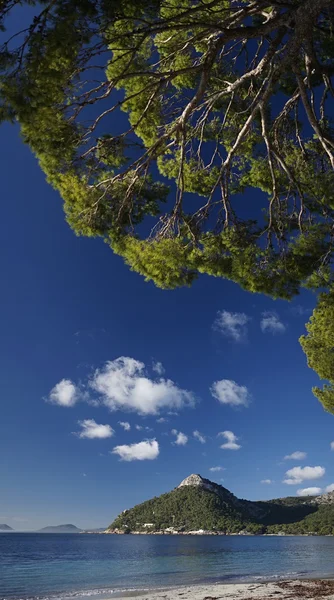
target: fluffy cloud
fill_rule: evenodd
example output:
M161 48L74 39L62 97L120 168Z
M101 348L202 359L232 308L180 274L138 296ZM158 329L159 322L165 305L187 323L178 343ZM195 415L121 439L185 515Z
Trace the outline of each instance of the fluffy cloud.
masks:
M224 470L224 468L220 466L215 466L217 467L212 467L208 469L212 472L219 472Z
M159 375L163 375L165 372L165 370L161 362L153 362L152 369Z
M218 433L218 436L221 436L225 438L226 442L220 446L222 449L235 450L239 450L241 447L241 445L237 444L238 437L232 432L227 430L222 432Z
M296 451L291 454L284 457L284 460L302 460L306 458L307 456L308 455L304 452L300 451Z
M171 432L172 434L176 436L176 440L173 443L177 445L181 445L183 446L187 444L188 440L188 436L181 432L179 432L175 429L174 428Z
M142 415L158 414L161 409L180 409L187 406L193 406L195 402L193 394L180 388L171 380L160 378L154 380L145 376L145 364L129 357L121 357L115 360L107 362L102 369L96 371L89 385L101 395L103 404L112 411L120 409L134 411Z
M286 329L285 325L281 322L278 316L275 312L263 312L261 321L260 325L262 332L269 332L274 334L279 333L284 333Z
M125 430L123 431L130 431L131 429L131 425L127 422L119 421L119 425Z
M143 430L143 426L136 424L135 427L135 429L139 431Z
M334 490L334 484L330 484L323 489L319 487L311 487L297 490L297 496L302 496L319 495L325 493L333 492Z
M272 484L272 480L270 479L265 479L260 481L262 482L260 483L265 484Z
M322 493L322 489L319 487L308 487L310 488L298 489L296 493L298 497L299 496L316 496L321 494Z
M156 421L156 422L160 424L168 422L168 419L163 417L158 418Z
M198 430L194 430L196 431L193 431L193 435L196 440L203 444L206 443L206 439Z
M157 458L159 454L159 443L154 439L152 440L146 440L136 444L126 445L120 445L113 448L112 453L118 455L121 461L125 461L128 462L136 460L153 460Z
M213 397L223 404L234 406L248 406L250 399L250 395L248 390L246 386L242 386L231 380L224 379L214 382L211 387L210 391Z
M107 424L100 424L96 423L94 419L88 419L77 422L81 428L81 431L76 434L79 438L96 439L102 439L112 437L115 433L111 426Z
M307 480L312 480L321 478L325 473L325 468L320 466L310 467L312 466L306 466L304 467L298 466L291 469L286 472L286 479L283 480L283 483L290 485L294 485L299 484Z
M333 440L330 444L331 451L332 450L334 450L334 442Z
M71 380L63 379L54 386L49 395L48 400L53 404L66 407L70 407L74 406L79 399L79 395L78 390Z
M240 342L246 338L247 332L247 322L249 321L249 317L243 313L234 313L225 310L221 311L218 311L216 319L212 327L223 335L232 339L237 342Z

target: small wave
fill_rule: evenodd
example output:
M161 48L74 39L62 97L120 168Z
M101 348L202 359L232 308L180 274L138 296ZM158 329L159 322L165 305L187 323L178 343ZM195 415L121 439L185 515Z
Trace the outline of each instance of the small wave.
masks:
M158 591L165 588L151 588L145 587L141 588L133 587L131 588L101 588L86 590L81 590L58 592L53 594L30 596L15 596L11 595L5 596L0 596L0 600L73 600L77 598L88 598L92 597L109 598L116 596L127 596L135 593L142 594L152 591Z
M106 595L111 595L115 593L116 589L93 589L91 590L83 590L60 592L53 594L46 595L26 596L23 597L13 596L0 597L0 600L66 600L70 600L74 598L83 597L88 597Z
M267 582L281 580L292 579L305 578L305 576L310 576L313 574L309 571L292 571L290 572L286 572L277 574L259 575L254 574L240 577L237 578L239 582L249 582L253 581L260 582Z
M131 597L134 593L139 595L151 592L159 592L173 587L186 585L199 586L214 584L227 584L246 583L280 581L290 579L306 579L316 576L314 571L290 571L281 573L261 575L255 573L231 574L218 577L208 577L196 581L190 582L167 584L162 586L115 588L98 588L85 590L65 591L47 595L25 596L12 595L4 596L0 596L0 600L70 600L90 598L96 597L102 600L108 600L115 597Z

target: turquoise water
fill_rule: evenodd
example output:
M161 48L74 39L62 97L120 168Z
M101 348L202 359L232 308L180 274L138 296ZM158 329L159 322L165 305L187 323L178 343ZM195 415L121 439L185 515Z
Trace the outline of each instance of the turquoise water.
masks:
M7 599L53 599L96 596L98 600L109 597L116 591L165 587L182 584L217 582L257 581L261 579L330 576L334 576L334 537L255 537L167 536L136 536L41 534L1 533L0 538L0 599Z

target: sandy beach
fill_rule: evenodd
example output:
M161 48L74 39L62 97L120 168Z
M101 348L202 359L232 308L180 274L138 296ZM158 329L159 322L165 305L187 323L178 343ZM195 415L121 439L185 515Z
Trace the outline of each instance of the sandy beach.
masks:
M127 594L132 600L138 598L138 600L251 600L271 600L275 598L279 600L316 599L326 598L328 600L334 600L334 580L290 580L288 581L269 582L263 583L225 584L201 585L180 587L161 590L142 592ZM118 595L125 597L122 593Z

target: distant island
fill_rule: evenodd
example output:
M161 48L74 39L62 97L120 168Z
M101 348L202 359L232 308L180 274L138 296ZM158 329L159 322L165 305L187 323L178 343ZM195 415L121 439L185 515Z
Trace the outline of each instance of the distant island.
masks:
M315 497L289 497L264 501L251 501L239 499L226 488L200 476L193 474L186 478L175 489L122 512L107 529L105 533L124 534L185 534L248 535L255 534L278 535L334 535L334 491Z
M105 533L106 529L106 527L102 528L96 528L81 530L81 533L85 534L104 533Z
M76 525L70 524L61 524L63 525L51 526L47 526L39 530L38 529L38 533L73 533L73 534L82 532L83 531L75 526Z
M12 528L6 524L0 524L0 531L14 531L13 528Z

